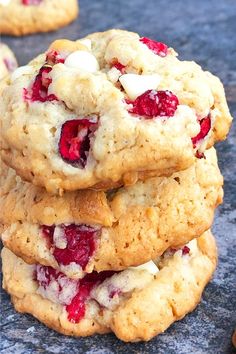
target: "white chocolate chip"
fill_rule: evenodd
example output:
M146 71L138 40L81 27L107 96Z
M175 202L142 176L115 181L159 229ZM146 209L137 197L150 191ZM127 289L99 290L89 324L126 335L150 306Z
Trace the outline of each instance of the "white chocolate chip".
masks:
M54 243L56 247L61 249L65 249L67 245L67 240L65 236L64 231L61 227L57 226L56 226L54 231L53 238Z
M107 73L108 78L111 82L116 83L119 79L120 75L121 77L121 72L117 69L114 67L110 69Z
M148 262L136 267L129 267L129 269L138 270L144 270L154 275L158 273L159 271L158 267L156 265L153 261L150 261Z
M67 265L60 264L60 269L64 274L65 272L66 276L72 279L79 279L84 277L85 275L85 274L81 266L78 264L74 262L71 262Z
M85 46L90 50L91 50L92 44L91 40L87 38L79 40L79 44L80 43Z
M88 71L89 72L94 72L98 70L99 70L99 65L94 55L86 51L75 51L66 58L65 63L66 66L79 69Z
M161 79L159 75L158 74L146 75L129 74L125 74L121 76L120 76L119 80L126 92L130 99L134 100L135 99L140 95L147 91L147 90L156 89L159 84Z
M22 66L16 69L11 75L11 80L12 82L19 78L21 76L26 74L30 74L33 73L33 68L31 66L27 65L26 66Z

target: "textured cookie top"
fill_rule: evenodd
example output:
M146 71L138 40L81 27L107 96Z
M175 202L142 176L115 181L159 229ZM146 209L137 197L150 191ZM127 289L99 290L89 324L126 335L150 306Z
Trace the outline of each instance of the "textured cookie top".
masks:
M211 233L207 232L197 240L193 240L189 244L178 250L171 249L154 262L150 262L140 267L130 268L118 273L111 272L93 273L78 281L70 279L49 267L45 267L38 265L29 266L5 248L2 253L4 281L3 282L4 288L12 295L15 306L19 311L30 313L48 325L63 333L77 335L89 335L95 333L102 333L112 330L120 338L127 341L147 340L166 329L173 322L181 318L195 307L199 301L204 287L215 269L217 254L215 243Z
M0 80L6 76L9 73L15 70L17 66L17 62L15 57L13 53L7 45L3 43L0 43Z
M28 65L19 69L1 85L0 91L4 98L0 106L1 121L2 157L6 163L15 168L18 174L37 185L45 186L47 190L55 193L61 190L72 190L91 187L106 189L122 184L133 184L137 179L155 175L169 175L174 172L185 169L194 163L194 156L202 157L206 146L212 145L214 141L224 139L228 131L231 119L226 102L222 85L217 78L204 71L195 62L179 61L174 50L161 43L143 38L134 33L117 30L113 30L102 33L96 33L82 40L76 41L59 40L53 43L47 52L38 57Z
M4 0L0 0L0 33L14 35L18 36L38 32L45 32L57 29L58 28L64 26L76 18L78 11L78 0Z
M126 188L121 188L109 193L90 191L67 192L61 197L47 194L44 189L38 188L26 182L22 182L15 174L13 170L7 168L3 169L1 180L0 208L2 212L0 216L0 224L2 224L2 238L4 245L26 261L32 263L38 262L61 270L71 277L78 278L85 272L109 270L120 270L132 265L137 265L148 261L160 255L169 247L175 247L186 243L195 237L199 236L211 226L216 206L221 203L223 194L222 187L223 179L218 168L215 150L211 148L206 153L206 159L196 159L196 163L187 170L176 173L169 177L155 177Z

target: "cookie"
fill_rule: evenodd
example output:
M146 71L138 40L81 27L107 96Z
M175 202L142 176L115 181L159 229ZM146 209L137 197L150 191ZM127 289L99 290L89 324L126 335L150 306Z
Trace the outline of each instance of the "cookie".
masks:
M58 29L69 24L71 22L78 16L78 5L77 0L66 0L68 1L60 0L0 0L0 33L5 34L18 36L40 32L47 32Z
M1 128L1 152L3 160L10 166L14 168L21 177L37 185L46 187L47 191L54 193L85 188L110 189L124 184L129 185L151 176L168 176L175 172L186 169L194 163L195 157L202 158L206 148L212 146L214 142L224 139L227 135L232 118L228 110L223 87L218 78L202 70L196 63L179 60L173 50L165 45L126 31L113 30L102 33L96 33L82 40L73 42L65 40L55 41L46 53L39 56L26 66L17 71L0 86L0 93L3 98L0 104Z
M17 68L17 62L15 57L13 53L10 49L6 44L0 42L0 80L4 78L7 74L13 71Z
M96 333L106 333L112 330L122 341L132 341L149 340L156 335L163 332L175 321L182 319L186 314L194 309L199 302L205 286L211 277L216 265L217 252L214 239L209 231L198 239L192 241L179 250L170 250L157 260L140 267L130 268L118 273L110 272L94 273L87 275L80 281L75 281L56 271L52 268L39 265L29 265L5 248L2 253L3 265L3 285L12 298L16 311L29 313L50 327L64 334L78 336L87 336Z
M195 164L185 171L176 173L169 177L155 177L128 187L106 193L89 190L65 193L63 197L47 194L45 190L21 181L12 170L5 168L2 173L1 182L0 210L2 210L0 217L2 240L5 246L29 263L38 263L58 269L73 278L79 278L86 272L110 270L121 270L129 266L139 265L159 256L169 247L177 247L200 235L211 227L216 206L221 203L223 194L222 188L223 180L217 165L216 153L213 147L206 152L206 159L196 159Z

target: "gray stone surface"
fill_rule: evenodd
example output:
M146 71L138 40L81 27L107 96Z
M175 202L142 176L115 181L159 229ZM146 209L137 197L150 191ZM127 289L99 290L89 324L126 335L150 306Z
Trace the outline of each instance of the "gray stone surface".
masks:
M231 344L231 336L236 323L235 262L236 249L235 245L236 223L236 128L234 124L228 140L218 146L220 166L225 177L225 197L224 204L217 212L213 229L218 240L219 252L219 265L214 278L207 287L201 303L195 311L180 322L176 323L165 333L159 336L148 343L130 344L125 344L117 340L113 335L97 336L85 339L76 339L62 336L46 328L30 316L15 313L6 294L2 292L1 310L2 314L1 323L2 328L1 333L2 338L0 352L8 354L59 353L110 354L121 353L197 354L208 354L233 353L233 348ZM136 31L143 35L158 39L175 48L180 53L181 58L192 59L198 62L205 68L219 75L226 85L227 94L232 113L236 114L236 59L235 44L236 22L236 0L223 0L219 1L207 0L188 0L184 1L172 0L151 0L147 1L137 0L130 1L126 0L80 0L81 12L79 20L68 27L57 32L44 35L37 35L20 38L3 37L2 40L8 43L15 51L20 64L24 64L47 47L52 40L62 37L67 38L76 38L81 37L91 32L103 30L113 27Z

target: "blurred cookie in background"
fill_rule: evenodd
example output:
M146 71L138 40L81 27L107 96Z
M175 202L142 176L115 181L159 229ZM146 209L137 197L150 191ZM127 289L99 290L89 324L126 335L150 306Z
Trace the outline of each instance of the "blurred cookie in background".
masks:
M47 32L58 29L67 25L77 17L78 13L78 4L77 0L66 0L68 1L60 0L0 0L0 33L17 36L40 32Z
M4 77L10 72L14 71L16 69L17 65L17 61L14 54L11 50L6 44L2 43L0 43L0 80Z

